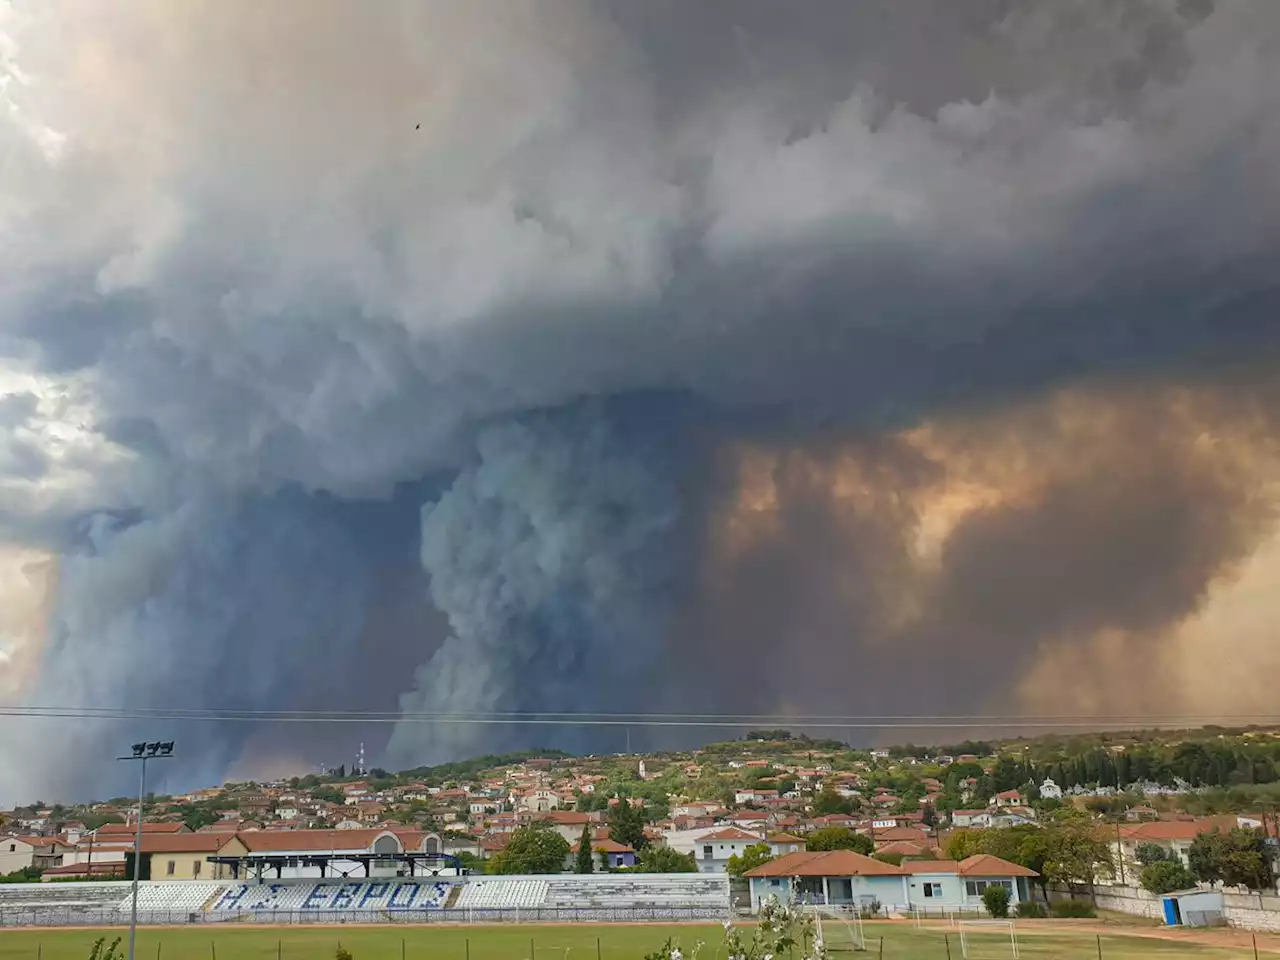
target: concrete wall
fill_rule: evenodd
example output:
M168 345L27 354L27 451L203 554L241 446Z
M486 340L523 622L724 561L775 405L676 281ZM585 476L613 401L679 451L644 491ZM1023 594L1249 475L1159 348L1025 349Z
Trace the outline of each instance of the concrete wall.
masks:
M1280 897L1268 895L1226 893L1223 898L1225 919L1230 926L1253 931L1280 931ZM1155 919L1163 919L1162 899L1139 888L1114 885L1105 886L1099 885L1097 889L1097 904L1099 909L1108 910ZM1050 886L1050 896L1053 901L1071 898L1065 888ZM1076 898L1088 900L1087 892Z

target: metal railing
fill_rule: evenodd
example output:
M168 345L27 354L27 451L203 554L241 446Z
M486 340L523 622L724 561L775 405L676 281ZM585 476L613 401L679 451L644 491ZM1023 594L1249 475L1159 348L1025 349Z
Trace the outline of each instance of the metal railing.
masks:
M216 924L249 925L431 924L572 923L600 922L605 923L721 921L729 915L729 904L689 906L660 906L473 908L444 908L425 910L367 910L363 911L275 910L233 912L139 911L138 924L147 926ZM116 909L4 908L0 910L0 927L112 927L129 925L129 912Z

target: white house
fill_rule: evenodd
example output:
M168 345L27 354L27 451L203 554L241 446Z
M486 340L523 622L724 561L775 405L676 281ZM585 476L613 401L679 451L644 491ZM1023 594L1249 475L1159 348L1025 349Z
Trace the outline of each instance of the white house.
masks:
M1061 787L1054 782L1051 778L1046 778L1040 786L1039 790L1042 799L1055 799L1060 800L1063 794Z
M996 794L989 805L1000 808L1018 808L1026 805L1026 797L1019 790L1008 790Z
M1148 844L1158 846L1167 852L1176 855L1184 864L1188 864L1188 852L1196 836L1204 832L1211 832L1216 823L1209 821L1157 821L1137 824L1117 826L1110 844L1113 860L1116 866L1116 876L1131 881L1140 874L1142 867L1137 858L1137 848Z
M778 833L769 836L766 841L771 851L772 856L777 857L805 850L805 840L797 836L785 833Z
M875 860L849 850L822 852L801 852L782 857L747 872L753 912L767 898L774 895L784 902L821 903L833 905L867 904L875 900L887 909L902 911L917 908L941 912L962 908L982 908L982 895L991 884L1008 888L1012 905L1030 899L1030 881L1039 875L1032 870L989 855L976 855L963 861L904 861L901 867Z
M693 853L701 873L726 873L729 857L743 853L747 847L765 842L761 835L749 832L735 826L729 826L713 830L673 831L666 835L667 845L681 853Z
M0 836L0 874L12 873L32 866L35 849L34 845L28 842L29 838L13 836Z
M954 810L951 815L952 826L975 829L982 829L991 826L992 811L987 810Z
M519 808L528 812L545 813L559 808L562 800L556 792L544 788L540 788L528 792L519 799Z

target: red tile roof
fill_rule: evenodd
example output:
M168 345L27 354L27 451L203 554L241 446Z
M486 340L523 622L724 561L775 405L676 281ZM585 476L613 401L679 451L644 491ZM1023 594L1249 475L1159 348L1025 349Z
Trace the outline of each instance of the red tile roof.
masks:
M1202 832L1211 832L1215 824L1198 821L1158 821L1119 827L1119 834L1122 839L1138 842L1165 840L1192 840Z
M976 854L960 862L960 875L966 877L1039 877L1038 873L1028 868L988 854Z
M838 850L821 852L798 852L786 855L747 872L746 877L850 876L903 876L905 872L894 865L875 860L850 850Z
M142 828L144 836L149 833L182 833L191 832L183 822L169 822L155 823L143 821ZM120 824L108 823L99 827L95 833L99 836L116 835L123 834L131 837L136 834L136 824Z
M750 833L737 827L729 827L697 837L698 842L718 841L731 842L751 841L758 842L763 842L762 838L756 834Z
M233 833L207 833L149 834L144 833L141 847L143 854L186 853L215 853L237 836Z
M961 871L959 862L952 860L908 860L904 859L900 866L903 871L913 875L920 874L942 873L949 874L959 874Z
M634 853L634 849L628 845L608 839L601 839L599 840L593 840L591 846L592 850L596 852L604 852L613 854ZM580 843L574 843L571 847L571 852L576 853L580 850Z

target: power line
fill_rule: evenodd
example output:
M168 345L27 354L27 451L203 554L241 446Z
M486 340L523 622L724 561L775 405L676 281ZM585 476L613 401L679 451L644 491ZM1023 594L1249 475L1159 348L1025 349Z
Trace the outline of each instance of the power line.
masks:
M469 712L314 711L161 708L119 708L47 705L0 705L0 717L36 719L153 720L208 722L303 723L315 724L390 723L481 725L701 727L733 728L766 725L820 729L1023 729L1125 727L1280 726L1280 716L1255 714L1098 715L808 715L679 713Z

